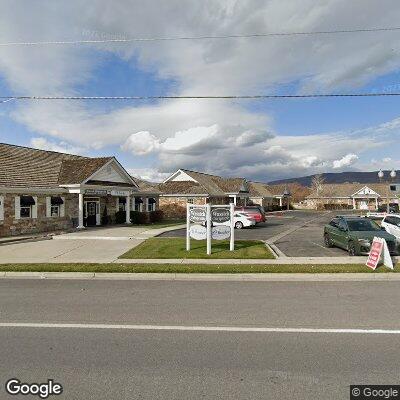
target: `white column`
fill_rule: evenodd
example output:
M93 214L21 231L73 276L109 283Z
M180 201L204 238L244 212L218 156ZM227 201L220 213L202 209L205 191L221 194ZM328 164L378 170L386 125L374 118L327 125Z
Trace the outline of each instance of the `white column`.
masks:
M279 206L282 207L283 205L282 201L282 197L280 197L279 200Z
M236 207L237 203L237 199L236 195L233 196L234 200L234 204Z
M207 204L206 207L206 212L207 232L207 255L211 255L211 243L212 237L211 210L211 204Z
M186 219L187 217L186 226L186 250L189 251L190 251L190 205L191 204L187 203L187 212Z
M353 209L356 209L356 202L355 198L352 199L353 203Z
M378 198L375 198L376 211L377 209L378 211L379 206L378 205Z
M248 205L247 204L247 197L244 197L244 206Z
M131 202L130 195L126 196L126 202L125 206L126 210L126 224L130 224L131 223L130 214L130 206Z
M79 200L78 223L78 229L82 229L86 228L84 226L84 197L83 193L79 193Z
M144 202L144 211L147 212L148 210L148 204L149 198L147 197L145 197Z
M230 205L230 214L231 218L230 225L231 230L230 245L230 251L234 251L234 205L232 202Z

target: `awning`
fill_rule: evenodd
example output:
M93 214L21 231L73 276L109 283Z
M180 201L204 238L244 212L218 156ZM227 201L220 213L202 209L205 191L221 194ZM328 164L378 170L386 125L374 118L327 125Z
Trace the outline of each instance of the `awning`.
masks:
M33 197L31 196L21 196L20 199L20 205L23 206L27 207L30 206L35 205L35 201Z
M135 197L135 204L142 204L143 202L142 198Z
M119 204L126 204L126 197L119 197Z
M64 204L64 203L63 199L59 196L55 196L51 197L51 205L60 205Z
M149 198L148 201L149 204L155 204L156 202L157 201L153 198Z

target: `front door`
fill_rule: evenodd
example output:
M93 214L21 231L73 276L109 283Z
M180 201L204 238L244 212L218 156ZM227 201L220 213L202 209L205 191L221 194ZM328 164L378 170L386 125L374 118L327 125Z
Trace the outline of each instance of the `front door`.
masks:
M359 204L360 210L368 210L368 202L364 200L360 201Z
M98 203L94 201L89 201L85 203L85 225L88 226L95 226L96 224L97 218L97 205Z

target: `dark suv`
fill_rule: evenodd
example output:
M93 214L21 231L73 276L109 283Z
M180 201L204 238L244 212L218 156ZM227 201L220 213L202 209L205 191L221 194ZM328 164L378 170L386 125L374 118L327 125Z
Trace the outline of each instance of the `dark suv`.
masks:
M339 216L333 218L329 224L324 227L324 240L326 247L332 247L336 246L344 249L348 251L350 256L361 255L368 255L374 237L384 238L387 242L390 253L394 255L398 253L396 238L384 230L375 222L367 218L363 217Z

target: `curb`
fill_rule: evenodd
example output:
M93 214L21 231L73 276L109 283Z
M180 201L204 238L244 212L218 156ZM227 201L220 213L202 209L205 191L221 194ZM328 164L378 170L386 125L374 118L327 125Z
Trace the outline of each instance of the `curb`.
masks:
M1 272L0 279L59 279L82 280L119 280L174 281L222 281L245 282L308 282L332 282L371 281L375 282L400 281L400 274L396 273L319 273L312 274L306 273L256 273L232 274L166 273L96 273L56 272Z

